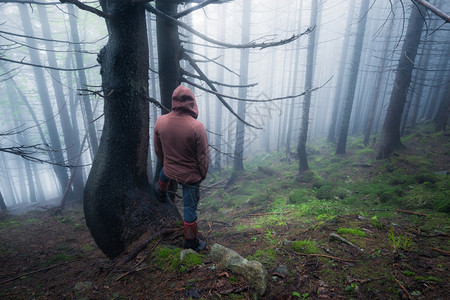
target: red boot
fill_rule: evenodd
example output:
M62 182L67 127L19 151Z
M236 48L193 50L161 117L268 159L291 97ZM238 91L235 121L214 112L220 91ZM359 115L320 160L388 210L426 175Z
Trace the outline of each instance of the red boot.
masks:
M185 242L184 240L184 248L187 249L192 249L195 251L199 251L204 250L206 246L206 242L200 241L197 237L198 234L197 229L197 224L196 219L193 223L188 223L184 221L184 226L183 226Z

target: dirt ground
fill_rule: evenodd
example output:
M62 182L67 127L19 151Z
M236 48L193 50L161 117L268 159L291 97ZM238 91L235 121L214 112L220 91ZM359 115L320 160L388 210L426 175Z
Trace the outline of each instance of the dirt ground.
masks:
M182 246L181 232L154 241L134 259L125 265L118 267L98 250L87 229L81 207L71 207L60 214L51 209L35 210L22 215L0 214L0 299L9 299L235 299L450 299L449 259L450 249L448 222L433 223L431 215L397 211L389 217L373 219L353 213L345 214L329 219L298 219L293 215L286 215L288 221L265 228L253 228L249 225L246 230L238 230L237 225L244 226L257 218L269 217L273 214L254 210L250 208L225 211L231 216L221 219L219 213L205 214L199 228L210 247L215 243L231 248L244 257L259 254L260 260L268 271L269 276L267 292L259 297L246 278L227 270L218 268L208 257L208 251L203 251L202 264L181 271L168 268L156 262L152 255L157 248L165 245ZM356 246L336 240L331 236L344 227L359 228L364 234L357 235L339 234ZM311 252L295 250L290 244L294 241L312 241L319 249ZM437 156L439 168L449 170L448 155ZM232 224L223 219L241 220Z

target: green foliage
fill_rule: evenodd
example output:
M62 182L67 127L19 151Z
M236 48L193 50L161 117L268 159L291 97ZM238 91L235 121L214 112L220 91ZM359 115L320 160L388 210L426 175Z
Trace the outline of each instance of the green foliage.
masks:
M296 204L308 202L309 200L314 198L314 196L311 190L303 188L304 189L298 189L294 190L294 192L289 195L289 203Z
M409 237L405 236L396 236L392 227L391 227L388 235L388 239L390 243L394 250L394 252L400 249L405 250L407 250L412 247L412 241Z
M358 228L339 228L337 232L339 234L349 234L355 236L365 237L366 235L366 233L360 229Z
M290 245L292 248L294 250L301 253L308 254L316 254L320 252L320 249L316 246L315 242L308 239L300 241L293 241Z

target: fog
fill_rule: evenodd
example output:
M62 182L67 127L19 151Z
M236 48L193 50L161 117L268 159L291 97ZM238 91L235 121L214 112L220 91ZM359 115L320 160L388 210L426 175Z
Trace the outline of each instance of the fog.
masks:
M409 1L371 1L362 16L359 9L366 0L317 0L317 22L311 25L312 0L280 1L251 0L250 27L250 41L267 47L249 47L248 78L242 77L242 46L243 0L236 0L218 4L211 4L179 19L211 39L230 45L225 47L210 42L184 29L179 29L181 44L211 81L225 83L216 87L231 108L237 112L242 81L252 85L246 89L244 98L251 100L273 100L265 102L246 102L246 122L244 140L244 162L255 154L276 151L296 152L299 141L305 92L312 97L308 119L307 143L331 141L337 143L345 102L352 90L351 78L355 78L353 106L348 131L349 138L363 134L371 119L370 139L379 137L389 103L411 11L418 8ZM7 1L0 4L0 142L0 191L7 206L61 197L66 189L68 179L74 177L70 188L80 197L102 132L104 103L97 54L106 43L108 34L105 22L101 17L66 4L53 3L39 4L22 4ZM429 10L423 10L425 20L402 118L401 133L413 130L416 123L434 120L447 101L450 77L450 26ZM235 157L236 128L241 123L214 95L192 85L199 107L199 118L207 127L211 156L211 172L231 166ZM155 16L148 14L151 21L149 35L152 39L150 46L149 95L160 101ZM311 33L315 32L311 87L307 88L308 43ZM450 13L450 1L431 1L443 13ZM357 49L358 27L364 21L362 48ZM150 109L151 125L162 111L152 104ZM185 75L186 79L209 90L204 81ZM189 73L196 73L186 60L180 60L181 67ZM79 166L78 180L73 170L62 166ZM353 77L351 73L356 56L359 60ZM183 11L193 5L180 5L178 11ZM48 24L43 23L44 11L48 17ZM150 153L154 167L155 153ZM281 44L268 47L267 43ZM32 23L27 30L27 21Z

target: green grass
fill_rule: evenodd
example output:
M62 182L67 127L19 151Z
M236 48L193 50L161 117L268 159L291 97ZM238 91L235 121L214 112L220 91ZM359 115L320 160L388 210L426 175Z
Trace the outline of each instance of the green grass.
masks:
M365 237L366 235L366 233L360 229L358 228L339 228L337 231L338 234L349 234L354 236Z

